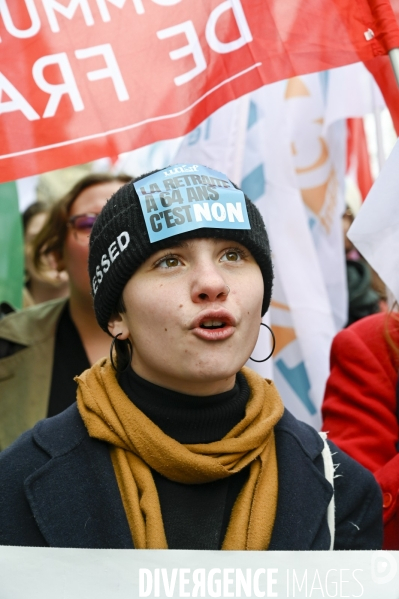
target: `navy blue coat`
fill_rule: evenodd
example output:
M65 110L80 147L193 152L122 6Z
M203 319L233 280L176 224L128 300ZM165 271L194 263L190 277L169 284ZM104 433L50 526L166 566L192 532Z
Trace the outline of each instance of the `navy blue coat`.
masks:
M133 549L133 544L115 476L107 444L89 437L76 406L75 404L60 415L40 422L0 455L0 545ZM326 511L332 495L332 488L325 478L322 455L323 443L315 430L297 420L287 410L275 428L279 481L277 513L269 550L320 550L330 548L330 535L326 519ZM330 443L334 450L334 463L339 464L335 481L336 525L335 549L380 549L382 544L382 499L379 487L370 473Z

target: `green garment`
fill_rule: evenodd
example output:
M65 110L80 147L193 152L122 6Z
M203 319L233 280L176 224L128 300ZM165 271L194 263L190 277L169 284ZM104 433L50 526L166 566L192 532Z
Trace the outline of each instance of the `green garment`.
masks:
M0 184L0 303L6 302L16 308L22 308L22 295L24 272L24 262L22 220L19 210L18 196L15 182Z

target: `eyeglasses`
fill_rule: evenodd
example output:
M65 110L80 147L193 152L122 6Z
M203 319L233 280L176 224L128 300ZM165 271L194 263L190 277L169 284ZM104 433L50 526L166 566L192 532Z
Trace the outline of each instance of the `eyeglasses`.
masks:
M73 216L68 219L67 225L73 230L73 234L76 240L81 244L88 244L91 231L95 221L99 214L89 213L87 214L81 214Z

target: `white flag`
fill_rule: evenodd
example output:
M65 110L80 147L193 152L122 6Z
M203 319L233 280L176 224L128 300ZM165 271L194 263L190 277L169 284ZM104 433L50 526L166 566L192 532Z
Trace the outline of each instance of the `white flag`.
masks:
M258 90L251 95L246 146L241 187L256 204L264 217L270 240L275 268L275 284L270 315L270 321L276 337L276 349L273 362L273 377L286 405L297 417L318 427L320 423L320 407L329 370L329 353L331 341L336 331L323 275L308 220L308 216L298 184L292 153L294 134L290 120L290 106L286 98L287 82L279 82ZM253 357L267 354L268 347L261 348L264 337L263 330ZM263 375L261 364L255 367Z
M348 236L360 252L378 274L394 295L399 302L399 176L398 172L399 156L399 142L397 142L382 170L378 178L374 184L348 232Z

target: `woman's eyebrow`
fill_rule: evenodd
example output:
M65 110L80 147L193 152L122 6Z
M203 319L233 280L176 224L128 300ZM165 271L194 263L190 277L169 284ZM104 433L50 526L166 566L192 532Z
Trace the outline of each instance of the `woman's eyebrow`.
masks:
M171 246L166 247L161 250L158 251L160 252L172 252L177 249L181 248L186 249L190 247L191 244L196 238L193 239L183 240L175 242L175 243ZM223 242L236 244L238 242L234 242L230 240L222 238L215 238L209 237L211 238L206 238L213 242L214 245L221 241Z
M179 241L175 243L171 246L163 249L165 250L171 250L175 248L185 248L189 247L191 243L197 239L201 239L203 239L200 237L196 238ZM221 238L205 237L207 238L202 238L208 240L214 243L214 245L215 245L220 242L233 243L231 244L238 243L229 239Z
M175 243L171 246L166 247L158 251L164 251L162 252L169 251L173 251L174 249L181 248L187 248L189 245L189 241L185 240L181 240L183 241L177 242Z

